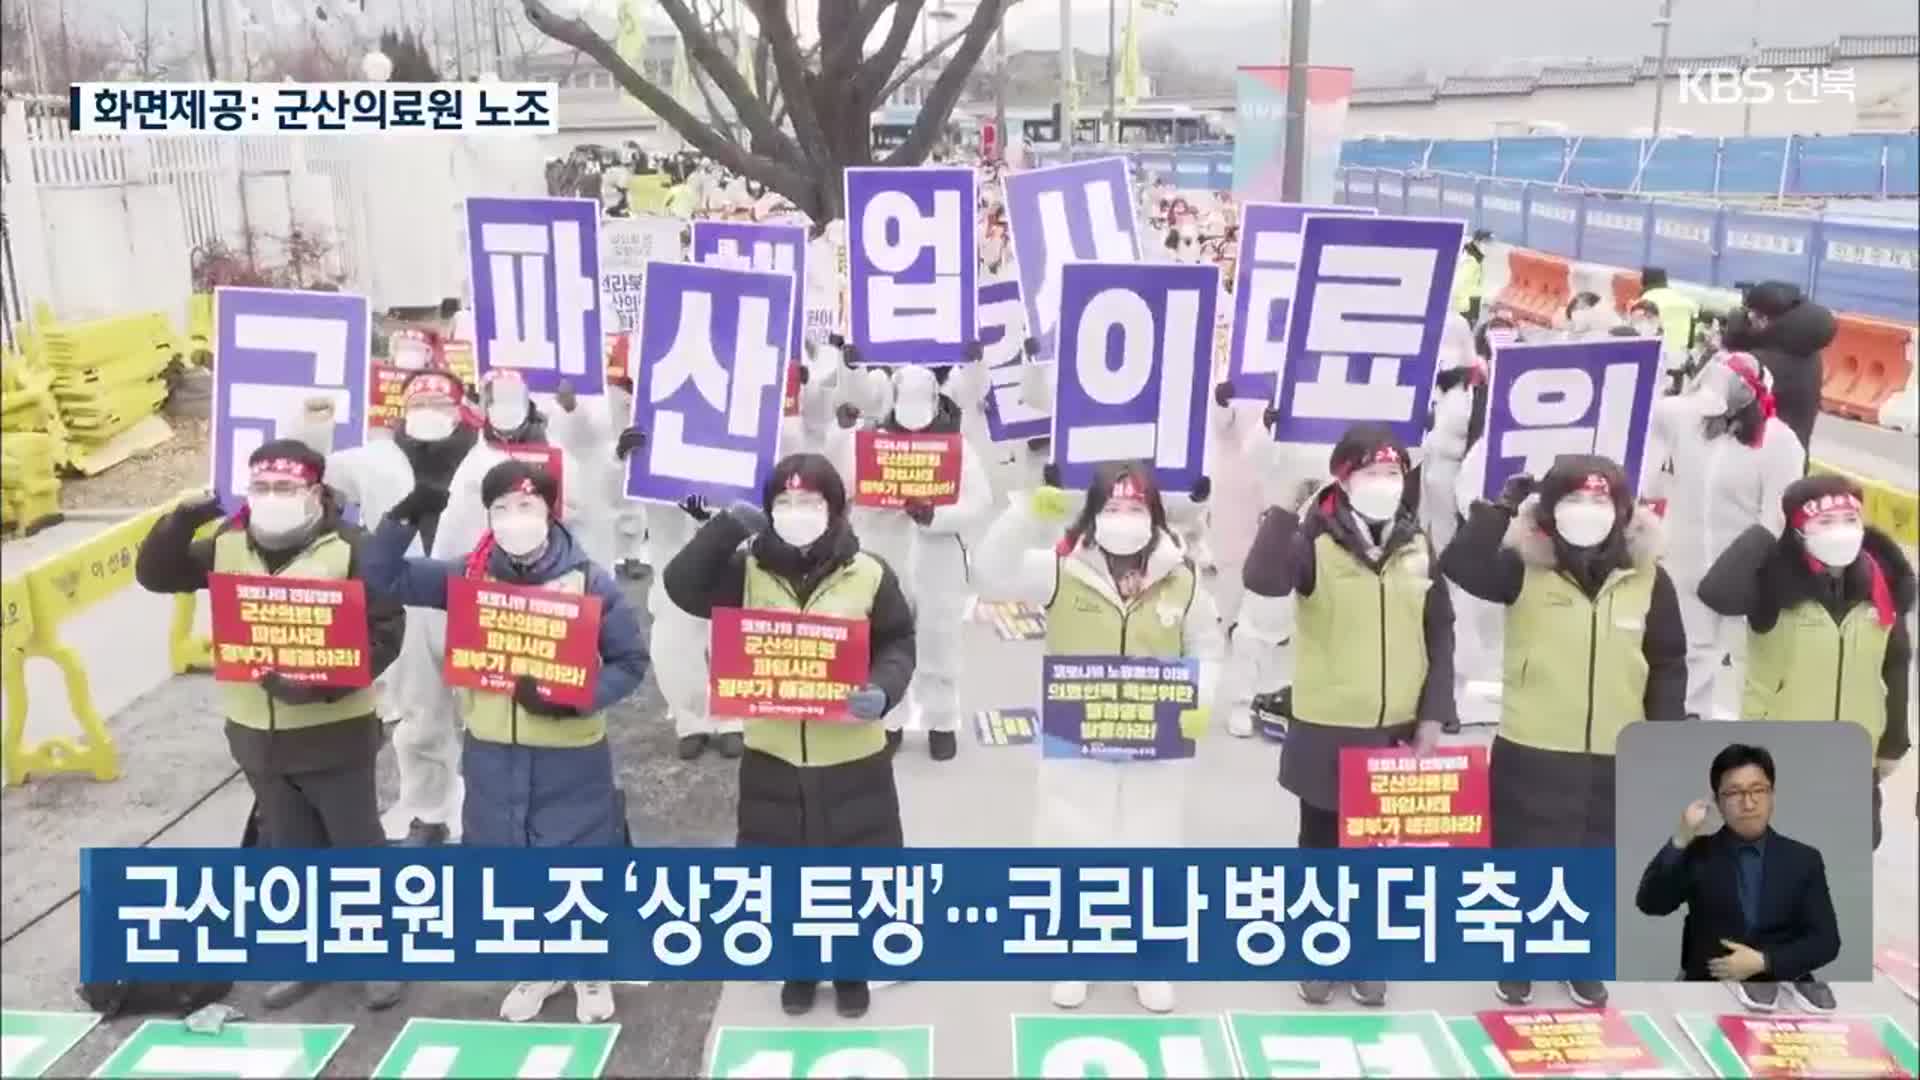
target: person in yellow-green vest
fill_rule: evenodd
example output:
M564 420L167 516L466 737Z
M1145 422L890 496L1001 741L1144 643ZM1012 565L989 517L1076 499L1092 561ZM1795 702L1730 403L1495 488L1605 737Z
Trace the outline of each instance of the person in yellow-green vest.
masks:
M1191 657L1200 661L1199 705L1180 717L1181 736L1195 741L1205 734L1224 645L1210 591L1202 586L1196 566L1168 526L1166 510L1151 468L1144 463L1113 463L1098 467L1083 500L1057 487L1043 486L1015 499L983 538L974 573L981 600L1022 601L1045 607L1048 656L1130 656L1160 659ZM1182 824L1190 760L1117 761L1080 758L1045 758L1040 764L1035 825L1038 847L1182 847ZM1169 1012L1176 1004L1170 982L1135 982L1136 999L1151 1012ZM1084 981L1054 983L1051 996L1056 1007L1075 1008L1086 1002L1090 987Z
M346 848L384 845L386 837L379 818L375 768L383 737L372 689L308 687L269 670L257 683L225 683L219 687L228 746L254 794L261 846L272 848ZM299 441L283 438L266 442L250 454L246 505L210 536L196 540L195 533L224 514L216 496L189 502L162 516L140 546L135 569L138 582L153 593L192 593L207 588L214 573L336 580L365 579L372 556L363 530L342 522L338 504L324 484L325 458ZM377 679L397 658L405 632L405 610L396 600L376 594L369 582L367 604L369 673ZM296 981L271 984L264 995L268 1008L286 1007L309 995L320 984ZM364 985L370 1008L392 1007L401 997L401 984L381 982Z
M1704 576L1698 588L1701 601L1722 616L1745 618L1748 626L1747 668L1740 717L1746 720L1850 722L1864 727L1874 748L1872 843L1877 849L1882 835L1880 782L1895 771L1911 746L1908 711L1913 655L1907 619L1916 602L1915 572L1896 540L1863 522L1863 492L1852 480L1836 475L1814 475L1791 483L1781 497L1787 527L1778 538L1762 526L1753 526L1733 542Z
M1693 344L1695 323L1700 313L1700 307L1696 301L1670 286L1667 271L1659 267L1644 267L1641 271L1642 292L1638 301L1653 303L1659 312L1664 352L1669 355L1690 356Z
M1455 313L1465 316L1470 325L1478 326L1484 293L1484 245L1492 241L1492 233L1485 229L1475 230L1472 237L1464 246L1457 260L1452 295Z
M626 843L627 829L607 733L607 711L634 692L645 678L648 656L636 611L607 569L590 561L567 527L557 522L558 483L543 467L510 458L492 466L480 480L488 528L464 560L406 557L421 519L446 508L447 490L421 484L394 506L380 522L369 548L367 575L369 593L416 608L447 609L450 580L461 578L596 596L601 602L598 648L600 663L589 706L582 708L549 700L529 674L520 676L511 694L464 690L457 695L466 731L460 764L466 789L461 812L463 845L502 847L610 847ZM564 983L541 981L514 985L501 1006L503 1020L531 1020ZM582 1023L607 1020L615 1009L610 985L604 982L575 982L578 1016Z
M1264 514L1244 572L1249 589L1267 597L1295 597L1294 664L1290 717L1280 759L1279 783L1298 798L1298 847L1306 850L1340 847L1338 765L1342 749L1410 744L1419 752L1429 752L1455 717L1453 694L1453 614L1449 595L1437 572L1428 541L1408 504L1409 452L1389 428L1372 422L1350 426L1328 458L1332 478L1296 512L1285 506L1270 507ZM1347 984L1354 1002L1376 1008L1386 1003L1387 985L1374 979ZM1328 1004L1339 985L1322 979L1301 982L1300 997L1313 1006Z
M742 847L900 848L905 842L884 717L905 700L916 663L915 617L894 569L862 547L847 517L849 501L842 478L825 456L802 452L778 461L764 485L759 506L743 501L711 517L663 570L664 588L674 604L695 619L710 620L714 608L776 609L866 620L869 630L869 678L847 701L853 721L747 720L738 781L737 844ZM871 1000L865 981L835 980L835 1011L849 1019L865 1015ZM818 986L813 981L787 981L781 988L781 1005L788 1015L803 1015L814 1007Z
M1660 518L1637 504L1625 473L1607 457L1563 455L1536 484L1524 472L1508 480L1497 503L1475 502L1466 523L1441 555L1442 572L1467 593L1505 607L1502 712L1490 753L1489 781L1494 848L1613 847L1615 834L1615 751L1621 731L1634 722L1684 720L1686 640L1674 584L1659 565ZM1568 982L1570 996L1581 1007L1604 1007L1609 996L1604 982ZM1512 979L1496 985L1500 1000L1517 1007L1532 1001L1532 983Z

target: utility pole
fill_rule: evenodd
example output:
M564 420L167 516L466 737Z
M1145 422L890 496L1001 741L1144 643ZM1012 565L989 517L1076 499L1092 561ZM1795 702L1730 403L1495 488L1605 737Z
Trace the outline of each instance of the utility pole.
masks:
M995 106L995 129L1001 161L1007 160L1006 150L1010 134L1007 129L1006 104L1007 56L1003 25L1005 9L1003 4L1000 24L995 30L996 70L994 84Z
M1105 124L1108 138L1115 144L1119 143L1117 107L1116 50L1116 0L1108 0L1108 25L1106 67L1107 97Z
M488 0L488 6L493 44L495 75L505 81L507 77L504 67L504 49L502 40L500 14L498 0Z
M152 0L143 0L143 31L140 60L141 76L143 81L151 79L151 59L152 51L151 42L152 38L151 31Z
M457 80L465 81L467 77L466 68L466 53L465 38L460 15L460 0L452 0L453 29L455 40L455 76Z
M1743 136L1752 136L1753 104L1751 96L1743 94L1745 101L1743 111ZM1745 66L1750 69L1757 66L1759 54L1759 44L1757 34L1750 36L1748 53L1744 60ZM1754 0L1752 16L1755 28L1759 25L1759 0Z
M1072 17L1070 0L1060 0L1061 39L1060 44L1060 131L1056 133L1067 160L1071 160L1071 148L1077 124L1073 96L1074 70L1074 57L1072 41Z
M219 76L215 56L209 0L200 0L200 13L203 48L208 81L218 81ZM32 5L28 4L27 9L31 14Z
M1282 190L1282 200L1290 202L1304 202L1304 170L1306 159L1310 69L1309 60L1312 0L1292 0L1289 40L1289 57Z
M1662 0L1659 16L1652 23L1660 32L1659 47L1655 78L1654 106L1650 139L1657 141L1661 135L1664 101L1667 90L1665 82L1667 76L1670 38L1672 23L1672 0Z

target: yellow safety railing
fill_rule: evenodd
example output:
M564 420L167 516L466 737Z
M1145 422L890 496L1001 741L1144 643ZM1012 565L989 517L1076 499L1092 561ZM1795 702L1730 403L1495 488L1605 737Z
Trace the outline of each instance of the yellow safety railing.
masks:
M1867 523L1886 533L1903 546L1911 547L1920 546L1920 496L1912 489L1903 489L1815 460L1811 467L1813 472L1846 476L1860 486L1863 492L1864 514Z

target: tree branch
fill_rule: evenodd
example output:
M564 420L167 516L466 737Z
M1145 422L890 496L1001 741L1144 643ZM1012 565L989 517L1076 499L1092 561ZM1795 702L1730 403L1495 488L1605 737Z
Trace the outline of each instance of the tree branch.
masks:
M897 0L893 19L886 37L880 48L859 65L855 80L862 102L869 112L881 99L877 92L899 64L924 4L923 0Z
M885 101L890 97L915 74L945 53L947 49L963 38L968 32L967 28L962 28L936 43L926 52L895 73L891 81L886 84L879 94L879 101Z
M751 137L754 145L796 161L804 159L799 147L774 126L768 113L761 107L732 58L722 51L683 0L658 0L661 6L680 33L689 57L707 70L715 85L731 104L735 115ZM526 0L530 4L540 0Z
M894 0L865 0L849 23L841 17L852 8L853 0L822 0L818 20L821 42L831 41L836 44L831 52L824 54L822 73L827 76L854 67L868 38L887 8ZM838 9L830 27L828 17L829 9Z
M771 57L781 85L788 88L787 99L796 137L806 159L817 164L831 165L833 154L821 124L814 100L810 74L805 67L794 30L788 18L784 0L748 0L759 24L762 42L770 47Z
M923 161L943 132L968 78L1014 0L986 0L976 9L964 32L964 40L923 101L914 127L904 142L884 159L883 164L890 166L917 164Z
M724 110L720 106L701 71L695 70L689 72L690 80L701 97L707 109L710 121L715 130L724 137L738 144L739 139L734 130L734 125L726 118Z

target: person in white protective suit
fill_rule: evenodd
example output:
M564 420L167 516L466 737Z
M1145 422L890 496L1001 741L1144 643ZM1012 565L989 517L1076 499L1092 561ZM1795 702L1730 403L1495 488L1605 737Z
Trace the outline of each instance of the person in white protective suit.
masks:
M1212 504L1208 519L1208 542L1215 571L1206 578L1221 619L1230 627L1237 621L1244 589L1242 574L1262 509L1269 504L1269 468L1275 447L1264 421L1265 404L1257 399L1233 399L1233 385L1230 379L1215 385L1213 407L1208 412L1208 461L1213 483Z
M1487 395L1486 364L1477 355L1472 331L1462 316L1449 313L1443 326L1430 424L1421 444L1420 522L1437 549L1444 549L1460 523L1453 494L1463 461L1471 444L1478 439L1484 424Z
M835 428L834 418L837 395L841 392L847 369L841 358L841 350L835 346L808 338L800 372L798 414L782 417L779 446L782 457L797 453L824 453Z
M635 580L646 563L645 540L648 521L644 504L625 495L625 468L615 450L619 435L629 426L633 414L632 383L625 379L608 379L604 396L582 403L571 383L562 381L554 397L555 411L547 417L550 440L565 450L583 469L578 501L589 506L590 531L575 530L590 555L620 577Z
M915 614L917 661L910 692L911 706L927 733L930 756L937 761L951 760L957 752L959 713L958 679L962 661L961 633L969 588L968 559L963 535L991 513L993 496L990 477L978 452L961 431L961 408L941 391L937 376L926 366L902 366L891 375L890 410L874 428L881 433L958 434L962 463L957 502L939 507L916 499L900 510L853 506L848 516L862 547L895 568L904 568L903 586ZM828 454L851 492L859 489L855 463L855 431L849 427L834 433ZM909 709L895 709L886 716L888 746L898 748Z
M1198 701L1180 717L1180 736L1197 741L1207 730L1222 644L1216 611L1195 567L1167 525L1166 512L1150 468L1141 462L1100 465L1084 495L1047 485L1017 496L989 530L976 560L976 580L983 600L1028 602L1047 609L1047 655L1119 655L1158 659L1192 657L1200 662ZM1185 796L1192 760L1112 760L1044 757L1038 768L1034 843L1042 847L1182 846ZM1152 1012L1170 1012L1176 1004L1170 982L1135 982L1138 1003ZM1084 980L1054 983L1050 998L1059 1008L1076 1008L1086 1002L1090 988Z
M414 369L402 385L403 423L390 439L373 439L357 447L332 451L333 398L311 398L295 430L295 437L327 457L326 483L337 492L342 503L357 506L361 521L376 522L417 486L449 491L458 468L478 441L478 430L462 422L463 383L456 375L442 370ZM382 715L399 723L393 739L400 778L399 799L388 821L406 823L405 846L425 846L446 842L458 807L457 774L430 745L422 755L421 717L445 691L440 665L428 651L424 626L434 612L411 609L400 655L381 677ZM441 514L423 515L412 555L427 551L440 526Z
M1788 485L1802 476L1805 452L1794 432L1776 414L1764 367L1748 352L1725 352L1708 364L1687 393L1655 400L1648 442L1658 440L1670 457L1673 473L1665 480L1667 543L1663 563L1678 593L1687 639L1687 714L1711 720L1723 664L1741 638L1740 621L1717 615L1698 598L1699 582L1731 542L1749 528L1759 524L1778 537L1785 525L1781 496Z

